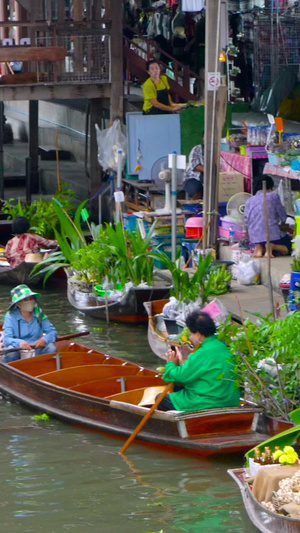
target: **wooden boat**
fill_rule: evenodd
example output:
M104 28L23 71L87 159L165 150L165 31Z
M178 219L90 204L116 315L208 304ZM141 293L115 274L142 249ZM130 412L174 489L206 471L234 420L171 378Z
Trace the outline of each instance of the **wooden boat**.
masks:
M148 315L148 331L147 329L148 342L153 353L162 359L166 359L165 354L171 341L160 333L156 327L155 316L161 313L165 304L170 300L167 299L163 299L143 303ZM177 325L175 320L167 320L166 325L169 335L180 333L180 329ZM177 345L185 356L189 354L191 350L188 343L183 343L172 339L172 344ZM233 314L231 319L235 322L240 323L239 317Z
M155 315L162 313L163 308L165 304L170 300L167 299L162 299L154 301L148 301L144 302L144 306L146 310L148 317L148 331L147 329L148 342L153 353L162 359L165 359L165 354L168 348L169 343L166 338L157 330L155 322ZM172 341L172 344L176 344L179 346L177 342Z
M10 285L15 286L21 284L27 284L33 287L41 285L43 281L44 274L39 275L32 277L31 276L32 271L37 262L26 262L24 261L12 269L8 266L0 266L0 284L5 285Z
M268 510L259 503L253 495L249 486L245 480L246 474L246 469L242 468L236 469L228 470L229 475L232 477L239 487L243 500L244 505L250 519L257 529L263 533L299 533L300 529L300 520L295 519L278 514Z
M0 390L3 395L7 395L37 410L48 413L74 424L127 437L131 434L153 403L156 395L162 391L166 384L157 372L119 358L110 356L77 343L65 340L57 343L59 354L48 354L20 360L8 364L0 362ZM219 408L186 412L172 411L166 412L156 411L139 434L138 439L166 449L175 449L190 453L205 455L246 451L269 436L256 431L257 419L262 409L253 404L245 403L238 407Z
M143 304L146 301L150 301L162 298L169 298L170 287L165 286L137 287L132 287L123 295L119 301L110 301L108 297L107 305L105 299L98 296L92 292L92 285L84 290L76 287L73 282L68 279L68 291L67 291L69 303L78 310L86 314L96 318L104 319L108 316L110 320L127 323L142 323L147 322L147 314Z

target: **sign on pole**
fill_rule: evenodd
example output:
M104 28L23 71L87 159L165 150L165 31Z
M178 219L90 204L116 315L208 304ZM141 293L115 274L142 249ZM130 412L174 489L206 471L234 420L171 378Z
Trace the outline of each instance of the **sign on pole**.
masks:
M210 91L216 91L220 87L221 81L220 72L208 72L207 77L208 75L207 86L207 90Z

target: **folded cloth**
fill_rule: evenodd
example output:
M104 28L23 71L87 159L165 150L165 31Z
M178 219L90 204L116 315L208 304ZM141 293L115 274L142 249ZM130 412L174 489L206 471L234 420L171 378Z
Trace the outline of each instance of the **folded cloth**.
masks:
M300 505L293 503L288 503L279 508L280 513L282 513L285 515L295 519L299 519L300 517Z
M300 468L299 464L294 465L290 465L280 466L272 468L261 468L256 475L253 483L253 487L252 494L259 502L264 501L268 502L272 500L272 495L273 491L277 491L279 487L279 482L283 479L292 477Z

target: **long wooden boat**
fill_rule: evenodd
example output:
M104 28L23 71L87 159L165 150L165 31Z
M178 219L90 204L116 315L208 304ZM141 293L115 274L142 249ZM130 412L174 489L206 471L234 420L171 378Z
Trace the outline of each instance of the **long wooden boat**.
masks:
M240 489L244 505L250 519L257 529L263 533L299 533L300 529L300 520L295 519L278 514L270 511L260 504L253 495L249 486L245 479L246 475L246 469L242 468L238 469L234 469L228 470L229 475L234 479Z
M27 284L33 287L41 285L43 281L44 274L38 275L31 277L32 269L36 266L36 262L26 262L24 261L12 269L8 266L0 266L0 284L6 285L10 285L15 286L19 284Z
M67 291L69 303L75 308L80 311L95 318L106 319L107 315L110 320L127 323L143 323L147 322L147 314L143 304L146 301L150 301L169 297L170 291L170 287L163 286L139 287L133 287L123 294L119 301L106 301L93 293L91 288L88 293L76 288L72 282L68 279L68 289Z
M3 395L7 395L35 409L81 426L128 437L136 427L153 403L155 397L166 385L160 374L155 371L70 341L58 341L58 355L48 354L9 363L0 363L0 390ZM156 411L139 434L138 439L148 442L153 446L161 446L167 449L176 449L188 453L207 455L242 451L246 451L269 436L256 431L257 421L261 409L253 404L245 403L238 407L202 410L186 412L172 411L166 412Z

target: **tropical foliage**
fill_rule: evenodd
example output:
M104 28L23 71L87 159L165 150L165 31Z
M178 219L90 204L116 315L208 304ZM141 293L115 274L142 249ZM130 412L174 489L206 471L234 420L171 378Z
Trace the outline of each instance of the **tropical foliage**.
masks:
M8 214L9 219L14 219L17 215L27 217L30 224L30 231L34 232L46 238L54 239L54 230L59 227L59 222L55 205L57 200L66 212L71 215L75 208L75 193L65 184L63 184L61 190L56 192L53 199L49 201L44 198L34 201L29 205L14 198L11 198L5 201L2 211Z
M188 270L182 270L180 263L180 255L174 263L165 252L158 250L152 254L152 257L162 262L171 273L173 288L170 292L178 301L194 301L200 297L203 305L207 302L209 296L215 294L223 294L228 292L228 285L232 277L230 272L226 271L226 265L218 266L213 267L212 257L209 253L204 259L200 253L198 265L196 272L190 277Z
M60 230L55 229L55 235L61 250L50 255L34 270L45 274L44 282L56 270L61 267L67 267L73 275L73 279L100 284L105 277L113 284L120 282L124 284L130 281L135 285L139 285L143 281L151 285L153 276L153 260L148 253L151 239L155 227L154 223L144 240L139 232L127 233L119 222L114 228L110 225L100 226L88 223L89 235L84 234L81 227L81 219L86 201L78 206L73 220L59 204L55 201L55 208L60 225Z
M240 385L245 391L246 396L264 407L268 414L288 420L288 414L300 403L300 333L299 328L300 312L296 311L288 314L284 319L274 321L270 315L264 317L258 314L256 323L251 323L250 320L246 320L243 327L229 322L219 328L219 339L225 342L236 358L237 368L237 379Z

